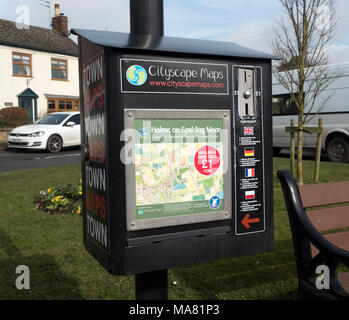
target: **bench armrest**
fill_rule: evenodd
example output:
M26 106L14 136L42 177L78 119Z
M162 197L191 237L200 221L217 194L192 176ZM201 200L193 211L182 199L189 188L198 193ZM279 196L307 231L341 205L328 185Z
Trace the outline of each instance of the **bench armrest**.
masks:
M277 172L277 175L280 181L284 195L286 204L290 219L293 237L297 236L298 231L304 233L309 240L321 253L324 258L329 261L340 261L349 267L349 252L337 247L327 240L322 235L313 225L309 219L303 207L303 205L297 184L291 172L287 170L282 170Z

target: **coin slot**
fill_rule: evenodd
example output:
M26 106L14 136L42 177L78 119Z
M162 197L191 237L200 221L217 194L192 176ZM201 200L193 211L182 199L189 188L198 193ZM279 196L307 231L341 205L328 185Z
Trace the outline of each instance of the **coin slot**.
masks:
M237 92L239 92L239 114L241 118L253 118L256 116L255 105L255 74L254 69L240 68L238 70L238 88Z

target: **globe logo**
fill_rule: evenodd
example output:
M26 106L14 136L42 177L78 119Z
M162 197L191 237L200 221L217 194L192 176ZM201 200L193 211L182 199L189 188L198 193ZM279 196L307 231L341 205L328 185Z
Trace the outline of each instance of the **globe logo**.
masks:
M139 135L139 136L144 137L148 136L149 134L149 133L148 129L144 128L141 128L137 130L137 131Z
M221 201L220 201L219 197L215 196L213 196L209 201L209 205L212 209L216 209L219 208L220 204Z
M146 82L147 78L147 74L145 69L141 66L137 65L132 65L127 69L126 76L127 79L130 84L138 86L142 85Z

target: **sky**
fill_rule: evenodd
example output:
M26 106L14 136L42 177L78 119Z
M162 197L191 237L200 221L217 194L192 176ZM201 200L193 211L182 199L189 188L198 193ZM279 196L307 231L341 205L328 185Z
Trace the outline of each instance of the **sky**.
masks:
M234 42L244 46L271 54L270 44L274 36L273 29L276 25L276 21L285 13L278 0L164 0L165 30L165 35L170 36ZM54 3L60 4L61 10L69 19L69 28L79 28L125 32L129 32L129 0L0 0L0 18L13 21L27 19L30 25L39 26L49 28L50 17L48 8L42 5L50 1L51 16L54 15ZM329 63L336 63L349 62L349 0L337 0L338 29L334 40L330 43L329 58Z

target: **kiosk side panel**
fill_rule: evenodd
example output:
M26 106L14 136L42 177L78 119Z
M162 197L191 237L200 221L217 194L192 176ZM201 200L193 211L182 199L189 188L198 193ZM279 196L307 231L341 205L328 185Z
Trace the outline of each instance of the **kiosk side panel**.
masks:
M107 145L105 91L105 65L104 48L96 45L83 38L79 37L80 72L81 120L82 162L83 200L83 235L85 248L107 269L109 269L109 256L111 249L110 245L109 222L108 197L107 193L108 187L107 160Z

